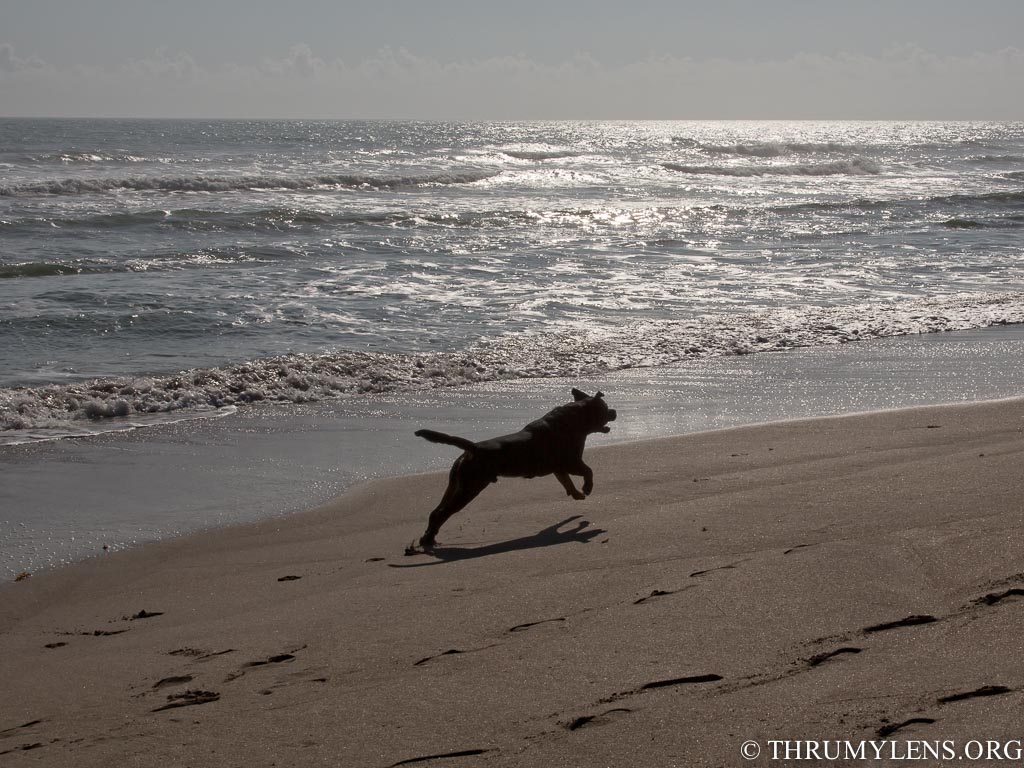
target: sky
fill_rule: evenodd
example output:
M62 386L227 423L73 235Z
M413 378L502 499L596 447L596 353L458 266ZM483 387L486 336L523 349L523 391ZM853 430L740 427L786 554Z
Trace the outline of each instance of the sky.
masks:
M135 117L515 119L1024 119L1024 0L515 0L115 0L0 0L0 116Z

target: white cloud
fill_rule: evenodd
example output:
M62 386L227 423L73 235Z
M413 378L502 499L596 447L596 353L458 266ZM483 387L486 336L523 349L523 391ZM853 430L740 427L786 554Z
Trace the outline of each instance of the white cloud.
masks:
M181 116L504 118L983 118L1024 119L1024 103L1013 97L1024 77L1024 51L1013 48L964 56L943 56L912 46L900 46L875 57L862 54L800 54L776 60L696 59L659 55L612 67L583 52L558 63L541 63L521 54L459 61L442 61L403 49L386 49L358 61L320 58L307 44L296 44L281 56L217 67L205 66L187 53L162 50L147 59L127 62L118 69L79 68L58 70L35 59L21 59L10 44L0 44L0 109L7 114Z
M325 73L329 69L323 60L315 56L308 44L302 43L293 46L285 57L281 59L265 59L257 70L268 75L283 77L313 78ZM242 68L238 71L245 72L247 68Z
M35 57L24 59L18 56L13 45L6 42L0 42L0 74L5 73L12 73L33 70L37 70L46 68L46 64Z
M20 68L20 59L16 56L13 45L7 43L0 43L0 72L13 72Z
M205 77L207 73L199 66L191 55L183 52L171 52L164 48L160 48L149 58L129 61L122 65L121 74L134 78L159 80L170 79L174 80L187 79L193 79Z

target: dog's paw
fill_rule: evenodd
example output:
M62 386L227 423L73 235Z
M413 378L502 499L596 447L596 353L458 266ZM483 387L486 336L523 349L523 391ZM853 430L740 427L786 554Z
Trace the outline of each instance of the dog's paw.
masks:
M586 495L578 491L574 491L569 494L573 499L578 500L586 500Z
M593 484L584 484L582 490L584 496L588 496L592 493L593 489Z
M413 556L419 554L428 554L433 548L433 544L425 545L419 540L414 540L405 548L404 552L405 556Z

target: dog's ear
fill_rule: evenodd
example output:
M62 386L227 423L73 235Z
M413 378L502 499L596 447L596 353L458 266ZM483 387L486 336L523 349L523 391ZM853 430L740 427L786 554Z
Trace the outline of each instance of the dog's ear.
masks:
M586 398L589 396L584 392L574 387L571 391L574 398L574 401L578 401Z
M604 397L603 392L599 391L593 396L596 398L602 398Z

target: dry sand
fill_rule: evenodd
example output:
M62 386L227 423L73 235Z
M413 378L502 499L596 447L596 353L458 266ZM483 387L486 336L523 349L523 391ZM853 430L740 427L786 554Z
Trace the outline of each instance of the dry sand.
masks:
M959 751L972 740L1023 738L1024 552L1024 399L775 424L601 448L595 436L587 455L596 475L596 492L584 503L567 498L555 479L502 480L441 530L439 558L401 556L444 488L443 474L375 481L309 513L163 542L45 573L0 588L0 764L60 766L723 766L785 764L771 759L771 740L946 741ZM744 762L739 749L747 739L760 742L761 758Z

